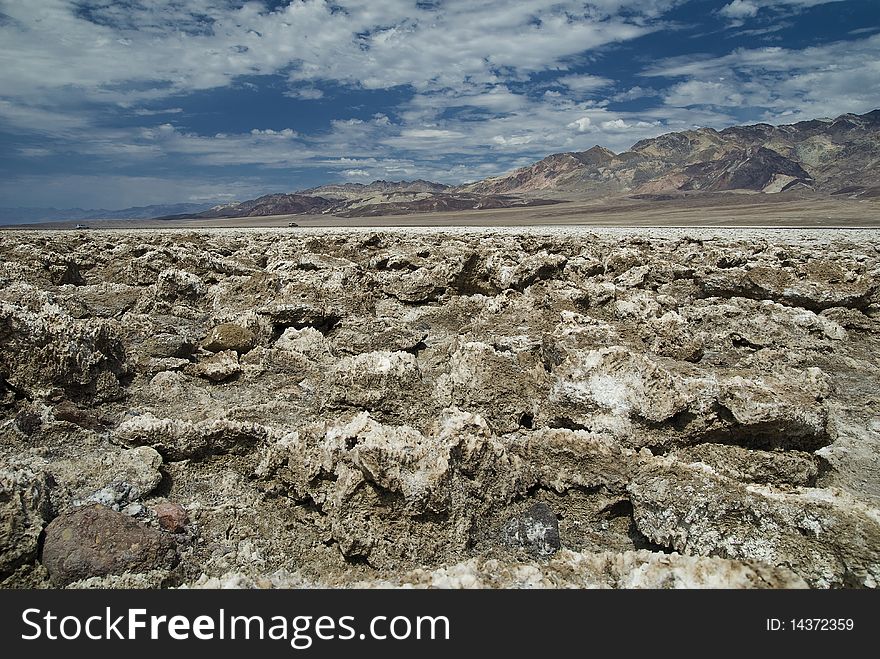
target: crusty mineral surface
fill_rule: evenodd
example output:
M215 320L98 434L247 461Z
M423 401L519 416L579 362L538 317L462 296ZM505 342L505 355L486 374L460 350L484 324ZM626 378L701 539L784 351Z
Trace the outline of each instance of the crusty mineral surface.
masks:
M539 229L342 229L2 232L0 247L0 581L6 587L282 586L599 587L876 587L880 577L880 238L876 231L543 228Z

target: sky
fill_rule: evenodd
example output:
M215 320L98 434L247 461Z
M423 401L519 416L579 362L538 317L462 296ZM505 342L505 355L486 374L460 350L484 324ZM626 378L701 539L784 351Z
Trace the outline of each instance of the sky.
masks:
M0 206L108 208L176 202L228 202L272 192L290 192L329 182L426 179L454 184L500 174L556 152L585 150L598 143L619 153L641 139L688 128L762 122L778 124L880 108L880 0L554 0L298 0L291 2L232 2L225 0L0 0Z

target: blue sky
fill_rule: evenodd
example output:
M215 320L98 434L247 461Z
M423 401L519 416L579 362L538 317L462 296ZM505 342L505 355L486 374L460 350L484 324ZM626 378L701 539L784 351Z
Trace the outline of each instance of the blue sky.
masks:
M593 2L484 0L351 0L240 3L223 0L0 0L0 206L121 207L157 203L246 199L268 192L291 191L326 182L424 178L453 183L499 174L554 152L586 149L597 143L619 152L640 139L690 127L760 122L780 123L880 108L880 0L597 0Z

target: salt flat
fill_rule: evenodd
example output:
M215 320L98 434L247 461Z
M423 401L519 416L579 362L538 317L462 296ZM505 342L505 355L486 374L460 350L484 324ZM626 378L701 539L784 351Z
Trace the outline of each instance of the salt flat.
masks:
M0 572L5 586L325 585L695 587L875 586L880 575L880 367L880 234L876 229L652 228L626 226L190 228L0 232L0 437L0 507L13 523L0 530ZM137 553L113 549L137 538Z

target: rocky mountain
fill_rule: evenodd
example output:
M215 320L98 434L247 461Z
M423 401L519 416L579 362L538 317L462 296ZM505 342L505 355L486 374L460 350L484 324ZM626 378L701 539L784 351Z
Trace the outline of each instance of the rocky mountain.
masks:
M298 194L269 194L252 200L216 206L204 212L187 216L202 218L237 217L255 217L290 214L309 214L325 212L334 206L333 202L321 197Z
M617 154L598 145L586 151L555 154L505 175L461 186L460 190L476 194L519 194L550 190L601 196L622 192L645 193L698 190L711 191L748 190L770 193L783 191L799 186L825 193L875 196L879 187L876 172L880 164L880 109L862 115L846 114L833 119L822 119L777 126L762 124L732 127L719 131L709 128L670 133L635 143L628 151Z
M556 200L552 200L504 195L483 195L467 193L392 193L361 199L352 200L341 207L334 210L333 214L340 217L367 217L429 212L489 209L544 205L560 203Z
M462 192L452 192L450 186L418 180L410 182L396 182L376 181L368 185L358 184L329 185L293 194L272 194L248 201L216 206L204 212L186 215L169 216L162 219L193 218L222 218L255 217L274 215L329 214L341 217L367 217L441 211L471 210L552 204L558 201L507 195L477 194ZM317 196L320 191L325 196Z
M410 181L393 181L377 180L367 184L356 183L330 184L300 191L299 194L313 196L319 196L328 199L341 200L358 199L372 196L376 194L405 193L441 193L450 190L451 186L420 179Z

